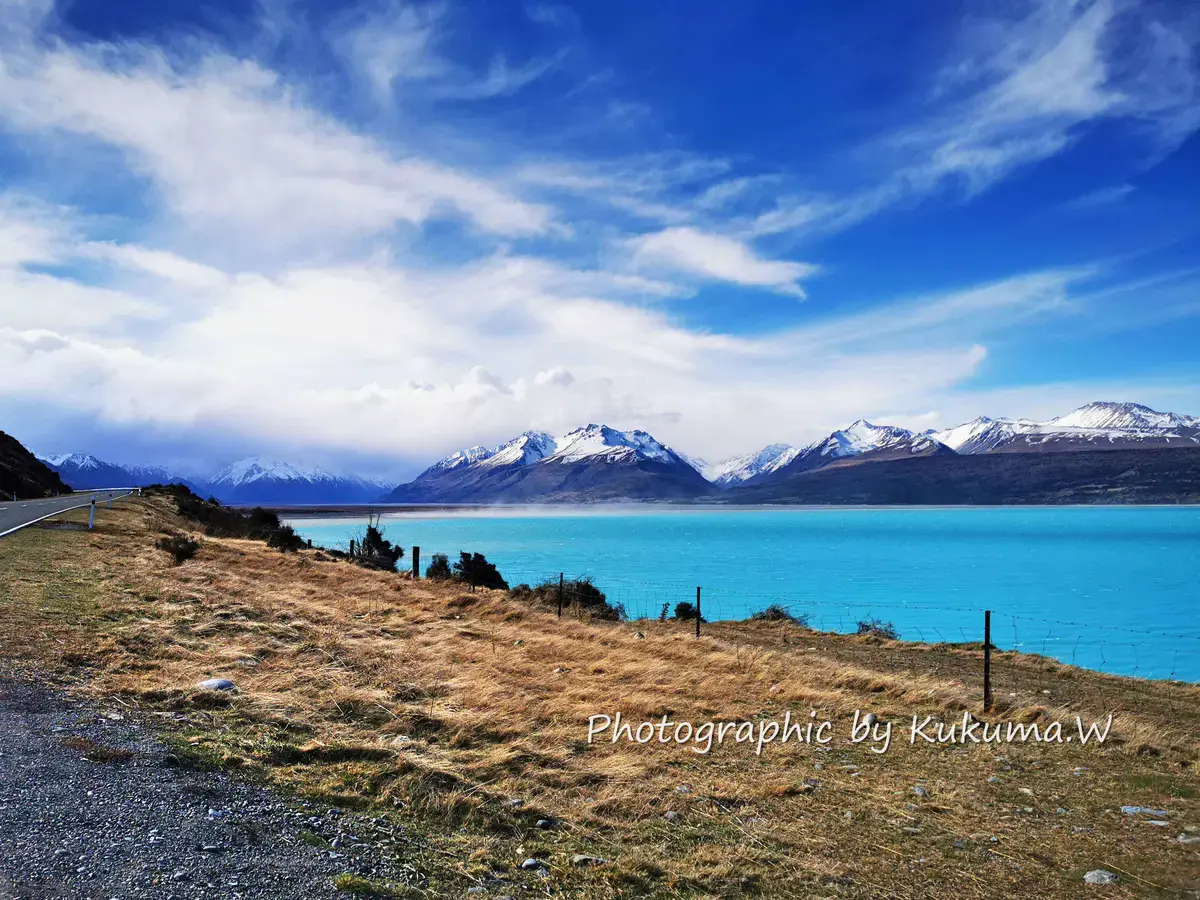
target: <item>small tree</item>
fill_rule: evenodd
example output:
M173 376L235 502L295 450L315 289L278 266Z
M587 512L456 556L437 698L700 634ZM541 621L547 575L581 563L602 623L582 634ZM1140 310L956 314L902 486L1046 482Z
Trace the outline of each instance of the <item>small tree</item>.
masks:
M697 617L697 608L692 602L684 601L677 604L674 611L674 617L678 620L689 620L694 621ZM701 623L707 623L707 619L701 618Z
M508 584L498 571L495 565L491 563L480 553L460 552L460 560L454 563L453 570L455 577L468 582L475 586L507 590Z
M432 556L431 561L426 571L426 578L433 580L446 580L451 579L453 575L449 562L448 555L439 553Z
M368 525L360 541L360 546L355 559L363 567L395 572L397 563L404 553L402 546L392 544L385 536L377 521Z

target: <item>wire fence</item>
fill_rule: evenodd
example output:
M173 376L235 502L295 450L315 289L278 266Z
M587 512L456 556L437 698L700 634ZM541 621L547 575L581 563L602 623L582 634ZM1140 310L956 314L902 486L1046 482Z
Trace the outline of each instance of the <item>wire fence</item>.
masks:
M695 626L695 608L699 605L701 635L705 624L725 620L744 620L772 607L783 610L801 623L817 631L847 634L870 632L928 644L973 645L983 649L985 610L981 607L953 606L927 602L861 603L847 598L805 597L802 590L742 590L639 579L635 582L596 582L605 602L630 620L681 620ZM1076 621L995 610L991 614L990 649L1041 655L1060 662L1108 673L1155 679L1200 681L1200 622L1174 630L1147 630L1095 622ZM581 575L504 567L503 575L510 586L527 585L554 593L561 579L563 609L594 603L594 595L581 596L576 586Z

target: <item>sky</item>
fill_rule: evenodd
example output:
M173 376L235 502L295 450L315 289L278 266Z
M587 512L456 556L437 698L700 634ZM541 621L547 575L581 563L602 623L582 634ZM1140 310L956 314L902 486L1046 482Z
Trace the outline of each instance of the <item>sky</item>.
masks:
M560 433L589 422L644 429L689 455L715 460L781 441L801 446L859 418L923 430L986 415L1050 418L1093 400L1129 400L1200 415L1200 7L1190 0L797 4L788 0L628 0L320 3L171 0L0 0L0 427L41 453L85 451L115 462L154 462L201 474L245 454L314 462L336 472L408 477L458 447L497 443L530 428Z

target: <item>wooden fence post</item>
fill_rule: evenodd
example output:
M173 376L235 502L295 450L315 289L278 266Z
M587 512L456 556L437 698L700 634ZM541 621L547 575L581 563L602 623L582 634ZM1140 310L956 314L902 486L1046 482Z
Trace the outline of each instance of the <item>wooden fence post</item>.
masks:
M702 614L701 613L701 587L697 585L696 592L696 637L700 638Z
M991 680L991 646L990 631L991 611L985 609L984 631L984 710L990 710L992 703Z
M560 578L558 592L558 602L557 615L560 619L563 611L564 593L564 573L560 573Z
M420 577L420 546L413 546L412 551L412 576L414 580L418 580Z

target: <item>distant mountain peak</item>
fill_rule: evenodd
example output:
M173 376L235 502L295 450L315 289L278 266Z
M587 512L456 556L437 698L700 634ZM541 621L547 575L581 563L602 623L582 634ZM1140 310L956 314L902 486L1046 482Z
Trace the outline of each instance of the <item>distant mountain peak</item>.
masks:
M756 453L740 455L716 463L704 465L699 471L711 482L722 487L747 484L790 463L801 451L787 443L777 443L766 446Z

